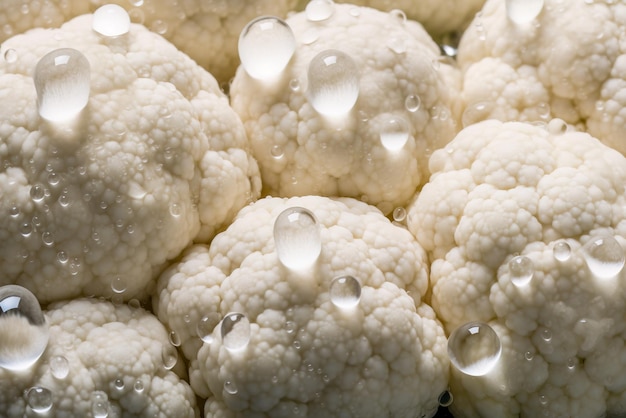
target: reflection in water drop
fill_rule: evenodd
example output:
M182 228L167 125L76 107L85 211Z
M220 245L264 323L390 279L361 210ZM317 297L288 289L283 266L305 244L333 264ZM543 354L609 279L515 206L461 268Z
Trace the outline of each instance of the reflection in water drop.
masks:
M459 327L453 331L448 340L448 354L453 365L460 371L468 375L475 376L481 376L487 374L497 363L501 355L501 345L499 337L491 327L485 323L479 322L470 322Z
M312 106L318 113L329 116L337 116L345 114L353 108L358 98L359 92L359 74L357 65L351 57L345 53L337 50L325 50L316 55L310 62L308 70L308 85L307 96Z
M321 244L320 227L313 213L304 208L298 207L292 207L283 211L277 218L274 224L273 232L277 255L282 264L286 267L292 269L304 269L309 267L316 262L321 252Z

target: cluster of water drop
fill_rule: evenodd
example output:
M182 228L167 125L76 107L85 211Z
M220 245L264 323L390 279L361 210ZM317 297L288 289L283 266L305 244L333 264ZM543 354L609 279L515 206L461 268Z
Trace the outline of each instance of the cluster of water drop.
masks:
M481 376L485 375L491 371L499 361L502 349L500 340L496 332L486 323L476 321L463 324L453 331L448 339L448 355L453 366L460 371L465 374L473 376Z
M283 265L290 269L299 270L311 267L317 260L321 252L321 237L320 227L313 213L306 208L298 207L290 207L279 214L275 221L273 231L274 241L278 258Z

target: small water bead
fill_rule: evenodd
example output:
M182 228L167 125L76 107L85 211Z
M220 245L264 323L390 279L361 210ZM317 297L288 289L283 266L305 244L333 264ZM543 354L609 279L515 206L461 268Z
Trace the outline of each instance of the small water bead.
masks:
M175 347L179 347L181 344L181 340L179 334L174 331L170 331L168 337L170 344Z
M333 15L334 11L334 2L330 0L310 0L307 4L305 11L306 16L309 21L318 22L323 21L329 19Z
M349 11L350 16L354 17L358 17L362 14L361 13L360 7L356 6L354 7L352 7Z
M36 297L27 289L17 285L7 285L0 288L0 342L0 367L10 370L24 370L33 365L41 356L46 348L49 337L49 327Z
M296 78L294 78L289 81L289 88L294 92L296 92L300 90L300 81Z
M545 342L549 342L552 341L552 331L548 328L544 328L541 332L541 337Z
M284 155L284 153L281 146L279 145L275 145L271 148L270 152L271 156L275 159L277 160L281 159Z
M337 277L332 280L329 290L331 302L336 306L342 309L351 309L357 306L360 300L361 292L361 285L357 279L349 275L347 276Z
M530 351L526 351L524 355L524 358L528 361L532 361L534 357L534 353L533 353Z
M18 206L14 205L10 207L9 211L9 215L14 218L18 217L20 214L20 209Z
M67 377L69 373L69 363L67 359L63 356L55 356L50 359L49 365L52 376L56 378L61 380Z
M52 232L48 231L44 231L42 234L41 238L44 245L48 247L54 245L54 235Z
M499 360L502 348L499 337L495 332L488 324L480 322L469 322L459 327L453 331L448 340L448 354L453 365L460 371L468 375L475 376L481 376L486 374L493 369Z
M449 407L453 402L453 396L452 394L448 389L440 394L438 398L439 404L440 406L445 407Z
M592 239L583 246L582 250L584 258L590 271L597 277L603 279L611 278L617 276L622 270L626 260L623 249L617 240L611 236L606 236L602 237L597 237Z
M31 199L35 202L41 202L44 198L46 194L46 190L44 186L40 184L36 184L30 187L30 195Z
M407 120L403 116L388 114L383 116L380 132L380 140L382 144L388 151L395 152L401 150L408 141L410 132L410 126Z
M413 95L408 95L405 100L405 106L406 110L412 113L418 111L421 105L421 100L419 96L418 95L412 94Z
M93 418L104 418L108 417L109 413L109 404L108 397L106 393L102 391L96 391L92 393L91 399L92 401L92 407L91 409Z
M13 63L17 61L17 53L14 49L10 48L4 52L4 58L7 63Z
M24 222L20 224L19 229L20 234L24 237L27 237L31 235L33 228L32 224L29 222Z
M34 79L38 100L38 107L40 116L45 119L59 122L68 120L77 115L88 104L90 89L90 66L88 61L82 53L72 48L63 48L52 51L39 60L35 69Z
M394 9L389 11L389 13L393 18L397 19L400 23L405 24L407 20L407 16L406 16L405 12L399 9Z
M115 37L123 35L129 32L130 28L130 17L123 7L113 4L108 4L98 8L93 14L92 29L96 32L106 37Z
M222 344L230 351L240 351L246 348L250 340L250 323L246 316L240 313L233 312L228 314L223 318L220 329L220 333L222 340Z
M169 207L169 212L172 217L177 218L181 216L182 212L182 210L181 205L180 205L177 203L171 203Z
M567 261L571 256L571 248L569 244L564 240L560 240L555 243L553 249L553 255L556 260L562 262Z
M357 65L351 57L343 52L331 49L320 52L311 60L308 70L308 85L307 96L314 109L320 114L330 116L337 116L345 114L353 108L358 98L359 92L359 73Z
M216 313L210 313L210 314L203 316L198 322L196 326L196 332L199 338L204 342L209 344L213 342L213 337L212 333L218 323L219 323L220 319L219 315Z
M39 414L43 414L47 412L52 408L53 402L53 396L52 392L48 389L43 387L32 387L27 391L26 395L28 406L35 412Z
M125 383L123 379L121 378L117 378L114 382L114 386L116 390L120 391L124 390L125 386Z
M524 24L532 21L542 12L544 5L544 0L506 0L505 4L506 6L507 17L513 22L517 24Z
M113 292L117 294L121 294L125 292L127 287L125 278L121 277L122 276L117 276L111 280L111 288Z
M292 30L286 22L276 17L260 17L248 23L239 36L238 46L239 56L244 69L252 78L264 80L276 77L284 70L294 54L296 46L296 41Z
M232 395L237 394L238 390L238 389L235 383L231 381L225 381L224 384L224 390L228 393Z
M321 252L321 244L320 227L313 213L305 208L299 207L292 207L285 210L279 214L274 224L273 233L277 255L281 263L286 267L290 269L304 269L309 267L316 262Z
M478 122L489 118L494 107L494 104L490 102L478 102L469 105L463 112L462 117L462 124L464 128Z
M517 256L509 261L508 265L511 281L515 286L520 287L528 285L532 279L534 274L534 266L532 262L529 257L523 256Z
M137 393L142 393L144 390L144 386L143 382L139 379L135 381L133 385L133 390Z
M573 371L575 370L578 363L578 359L576 358L569 358L566 365L567 365L568 370Z
M568 129L568 126L566 122L561 119L555 118L548 122L547 127L548 132L553 135L560 135L566 133Z
M67 252L63 251L59 251L57 254L57 261L62 264L66 264L68 262L69 258Z
M403 207L398 207L394 209L393 213L393 217L394 221L399 222L404 222L406 219L407 213L405 208Z
M176 364L178 360L178 353L177 348L170 344L164 344L162 348L162 359L163 365L166 370L171 370Z
M155 20L150 26L150 30L157 33L161 35L165 35L167 33L168 29L168 25L166 21L159 19Z

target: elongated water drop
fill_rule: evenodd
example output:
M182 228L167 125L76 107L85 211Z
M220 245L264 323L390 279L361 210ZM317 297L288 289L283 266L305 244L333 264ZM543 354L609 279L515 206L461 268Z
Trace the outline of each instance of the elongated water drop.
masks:
M383 117L380 133L380 140L383 146L389 151L393 152L401 150L408 141L410 132L410 125L404 117L399 115L388 114Z
M359 304L361 293L361 286L358 280L351 276L341 276L333 279L330 285L329 293L331 302L336 306L343 309L351 309Z
M459 327L453 331L448 340L448 351L449 357L453 365L460 371L468 375L475 376L481 376L486 374L491 371L498 361L501 355L501 345L499 337L489 325L481 322L469 322Z
M224 317L220 328L222 343L229 351L240 351L246 348L250 340L250 323L246 316L240 313L229 313Z
M506 0L506 7L507 17L513 22L517 24L521 24L530 22L536 18L541 12L544 6L544 0Z
M52 408L53 402L53 397L52 393L49 389L42 387L33 387L28 390L26 394L27 402L30 408L36 413L41 414L48 412Z
M168 370L172 369L176 364L178 360L178 353L177 348L170 344L164 344L162 348L162 360L164 368Z
M524 256L517 256L510 260L508 264L511 281L514 285L520 287L525 286L531 281L534 274L534 267L532 261L528 257Z
M240 34L238 45L239 56L244 69L252 78L264 80L276 77L283 71L293 56L296 45L295 37L291 28L286 22L276 17L260 17L247 24Z
M308 70L308 88L307 93L310 103L318 113L329 116L340 116L350 111L356 103L359 93L359 74L357 66L353 59L345 53L337 50L325 50L316 55L310 62Z
M330 18L334 12L334 2L331 0L310 0L305 8L305 14L308 20L315 22L323 21Z
M29 290L17 285L7 285L0 288L0 367L10 370L24 370L33 365L41 356L45 350L49 339L49 327L37 299Z
M592 239L583 246L583 255L589 269L596 277L603 279L611 278L617 276L623 268L626 260L623 249L617 240L611 236L605 236L603 237L597 237Z
M216 326L219 322L220 318L219 314L215 313L210 313L202 317L198 322L196 326L196 332L199 338L204 342L209 344L213 342L213 331Z
M274 223L273 234L277 255L280 261L285 267L298 270L308 268L316 262L321 252L321 246L320 227L315 217L311 211L301 207L292 207L281 212Z
M569 259L571 255L571 248L569 244L564 240L560 240L555 243L553 249L553 254L554 258L558 261L563 262Z
M45 119L59 122L68 120L77 115L88 104L90 89L90 66L88 61L82 53L74 49L68 48L63 48L52 51L39 60L35 69L34 79L38 100L38 108L40 116Z
M118 5L112 4L108 4L98 8L93 14L92 29L96 32L107 37L115 37L123 35L129 32L130 28L130 18L125 9Z

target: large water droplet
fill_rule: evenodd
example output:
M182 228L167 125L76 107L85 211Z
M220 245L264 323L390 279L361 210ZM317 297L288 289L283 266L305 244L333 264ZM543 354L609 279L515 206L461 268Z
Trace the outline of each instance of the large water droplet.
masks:
M304 208L298 207L292 207L283 211L277 218L274 224L273 232L277 255L282 264L286 267L292 269L304 269L309 267L316 262L321 252L321 246L320 227L315 217L312 212Z
M361 294L361 286L358 280L351 276L341 276L333 279L330 285L329 293L331 302L336 306L343 309L351 309L358 305Z
M164 368L168 370L172 369L176 364L178 360L178 353L177 348L170 344L164 344L162 348L162 360Z
M443 407L449 407L453 402L453 397L452 393L448 390L446 390L440 394L438 398L439 404Z
M115 37L123 35L129 32L130 28L130 18L125 9L118 5L112 4L107 4L97 9L93 14L92 29L96 32L107 37Z
M453 365L460 371L468 375L475 376L481 376L486 374L493 369L500 357L501 353L501 345L499 337L489 325L481 322L469 322L459 327L453 331L448 340L448 354Z
M0 288L0 367L11 370L24 370L33 365L41 356L46 348L49 337L49 328L37 299L29 290L17 285L7 285Z
M330 0L310 0L307 5L305 9L305 14L308 20L316 22L326 20L330 18L334 12L334 2Z
M52 376L56 378L61 380L67 377L69 373L69 363L67 359L63 356L55 356L50 359L49 365Z
M359 96L359 74L357 65L351 57L345 53L337 50L325 50L314 57L309 64L308 73L308 88L307 93L310 103L318 113L329 116L339 116L349 112L354 106Z
M560 240L555 243L553 249L553 254L554 258L558 261L563 262L569 259L571 255L571 248L569 244L564 240Z
M210 313L210 314L203 316L198 322L196 326L196 331L198 335L202 341L209 344L213 342L213 331L220 320L220 316L216 313Z
M108 397L106 393L102 391L94 391L91 396L92 406L92 416L95 418L104 418L108 417L109 413L109 404Z
M395 152L400 150L404 147L408 140L410 131L410 125L404 117L398 115L388 114L383 118L380 133L380 139L383 146L389 151Z
M624 266L626 260L623 249L617 240L611 236L606 236L592 239L583 246L583 256L591 272L598 278L605 279L614 277L620 273Z
M65 121L77 115L88 104L90 89L90 66L88 61L82 53L74 49L68 48L63 48L52 51L39 60L35 69L34 80L38 98L39 116L51 121Z
M523 256L517 256L510 260L508 264L510 276L511 280L514 285L520 287L525 286L531 281L534 274L534 267L532 262L529 257Z
M281 73L290 61L295 51L296 41L293 32L287 23L276 17L260 17L250 22L241 32L238 43L239 57L244 68L251 77L257 79L272 79Z
M28 405L35 413L42 414L48 412L52 408L53 402L53 397L52 393L49 389L42 387L32 387L27 391L26 396Z
M246 348L250 340L250 323L246 316L240 313L229 313L223 318L220 330L221 333L222 343L229 351L240 351Z
M541 12L544 6L544 0L506 0L506 7L507 17L513 22L517 24L521 24L530 22L536 18Z

